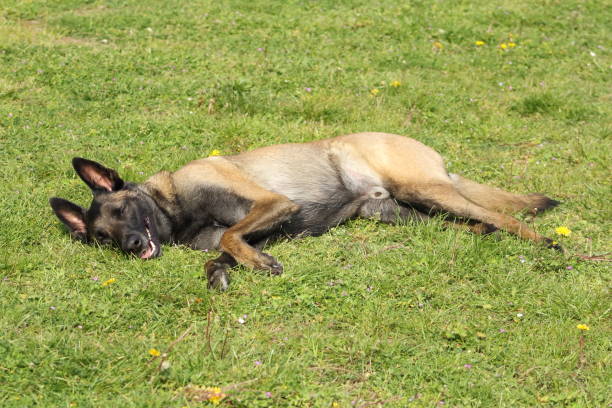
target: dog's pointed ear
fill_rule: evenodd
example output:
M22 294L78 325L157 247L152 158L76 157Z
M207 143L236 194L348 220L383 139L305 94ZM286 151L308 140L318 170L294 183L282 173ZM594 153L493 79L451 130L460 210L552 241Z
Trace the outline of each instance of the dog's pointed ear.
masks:
M86 214L86 210L83 208L67 200L60 198L54 197L49 200L49 202L52 208L57 217L68 227L71 236L76 239L83 241L87 241L87 230L85 218Z
M99 192L110 192L120 190L124 185L124 181L121 179L116 171L108 168L96 162L82 158L75 157L72 161L73 167L81 179L91 188L94 193Z

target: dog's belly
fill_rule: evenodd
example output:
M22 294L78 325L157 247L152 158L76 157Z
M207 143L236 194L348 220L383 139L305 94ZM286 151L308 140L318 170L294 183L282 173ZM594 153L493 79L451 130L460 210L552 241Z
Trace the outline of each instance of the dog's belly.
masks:
M302 208L288 220L281 224L282 233L292 236L320 235L345 221L358 215L361 207L367 200L381 200L389 198L389 192L384 188L380 177L362 160L351 151L340 147L328 148L320 144L292 144L268 147L244 154L227 158L241 169L255 182L266 189L285 196Z
M301 207L299 212L295 214L292 218L281 225L282 232L290 236L317 236L322 234L332 228L357 215L363 201L354 199L346 201L325 203L309 202L303 202L295 201Z

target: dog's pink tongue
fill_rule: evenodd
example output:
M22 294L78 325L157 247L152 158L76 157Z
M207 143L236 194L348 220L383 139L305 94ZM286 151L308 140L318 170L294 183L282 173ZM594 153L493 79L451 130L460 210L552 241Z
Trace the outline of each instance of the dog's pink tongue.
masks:
M147 259L151 257L153 255L154 251L154 245L152 241L149 241L147 248L140 256L141 259Z

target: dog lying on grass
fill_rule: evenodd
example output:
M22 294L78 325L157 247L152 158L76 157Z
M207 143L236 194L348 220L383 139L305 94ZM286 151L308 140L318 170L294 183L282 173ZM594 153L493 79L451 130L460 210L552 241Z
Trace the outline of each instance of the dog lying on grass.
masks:
M537 213L560 204L542 194L518 195L447 173L441 156L431 148L411 138L386 133L357 133L309 143L275 145L232 156L216 156L194 161L174 172L161 171L140 184L124 182L115 171L88 159L74 158L72 162L77 174L91 188L94 198L88 210L61 198L50 198L50 205L74 238L87 242L116 245L124 251L145 259L161 256L161 243L182 243L199 250L218 249L222 255L206 264L209 287L224 290L229 286L228 270L239 263L275 274L282 273L283 267L276 259L261 251L265 244L275 238L318 235L347 220L356 217L375 218L388 223L409 220L426 220L431 213L442 212L452 217L452 223L460 222L476 233L486 233L499 229L556 249L561 247L508 214L524 210Z

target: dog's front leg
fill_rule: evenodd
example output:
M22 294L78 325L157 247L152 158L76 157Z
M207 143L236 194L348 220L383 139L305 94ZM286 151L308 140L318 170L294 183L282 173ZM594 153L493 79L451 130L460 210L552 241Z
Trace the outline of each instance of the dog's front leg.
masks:
M248 214L240 221L225 231L221 238L220 247L222 251L230 255L238 262L255 269L266 270L275 275L281 274L283 269L281 264L271 256L260 251L246 242L244 237L250 234L271 230L277 225L285 221L299 210L299 206L284 196L269 192L255 200Z
M230 282L228 270L237 265L236 260L230 255L224 252L217 258L208 261L205 266L209 288L224 291L229 287L229 282Z
M224 291L229 287L230 278L229 273L230 269L237 265L237 261L232 256L225 252L223 252L220 256L207 262L205 266L208 282L208 287L211 289L216 289ZM261 250L274 236L270 236L260 240L252 245L256 250Z

